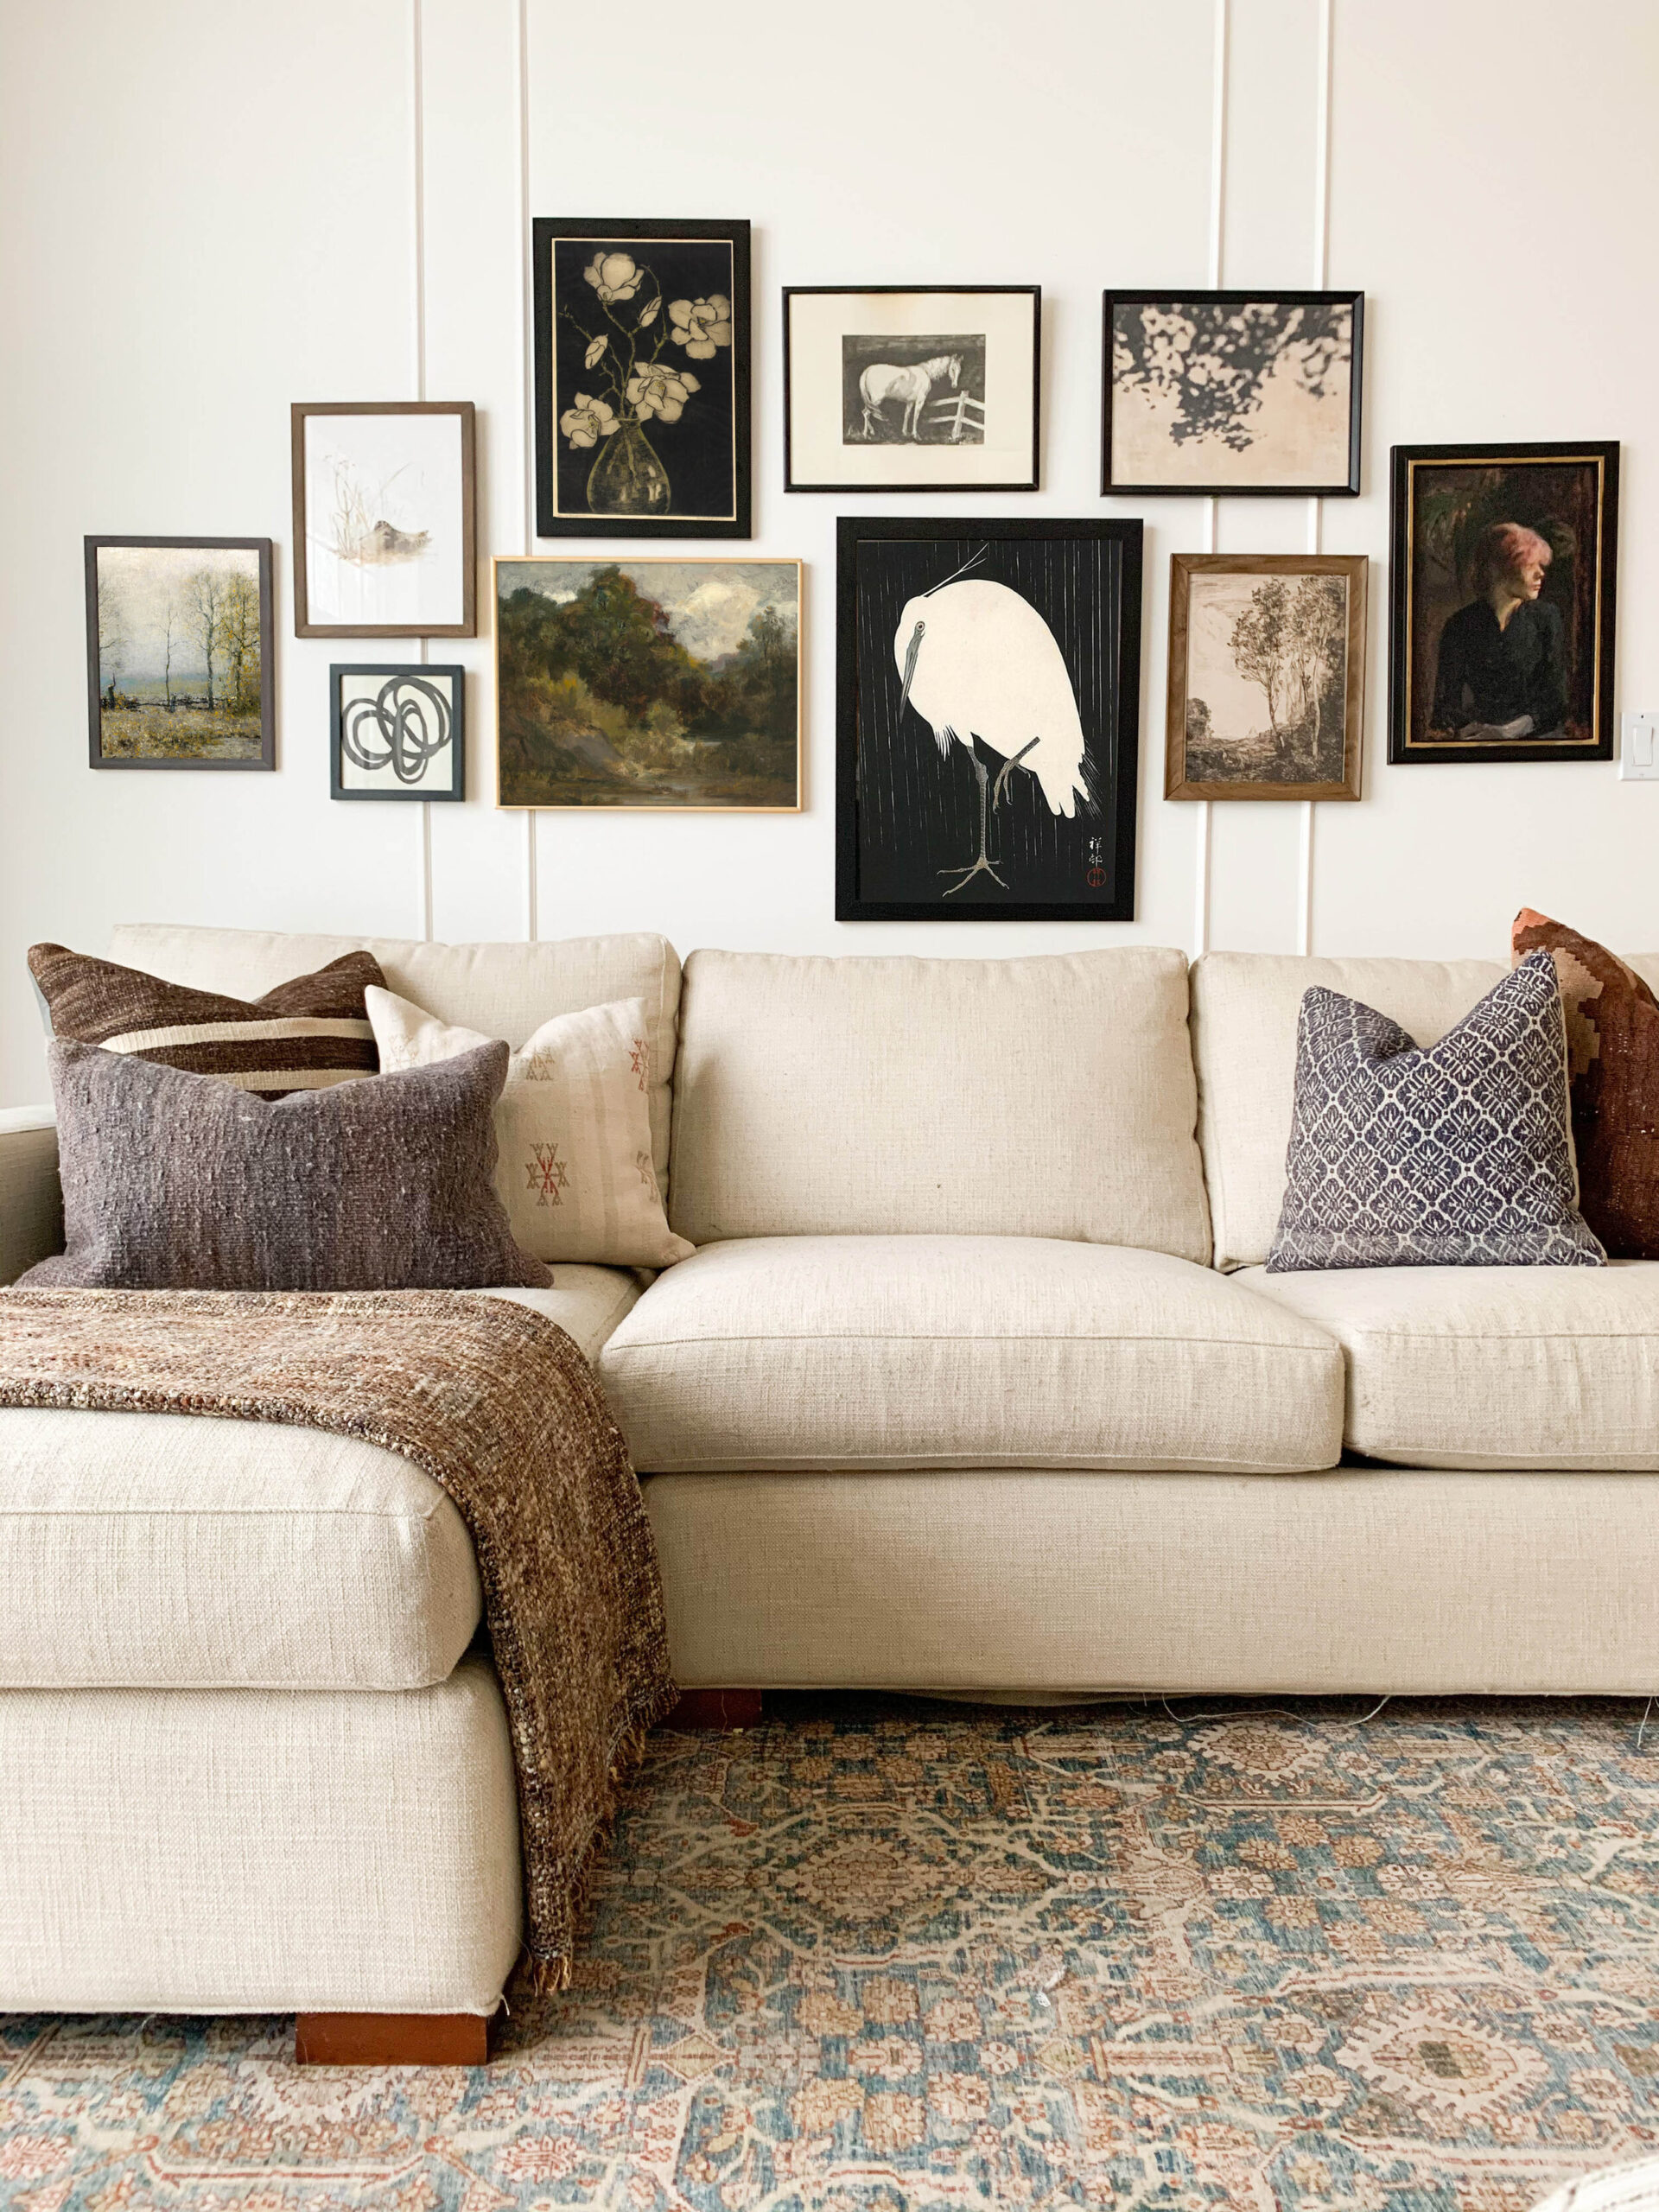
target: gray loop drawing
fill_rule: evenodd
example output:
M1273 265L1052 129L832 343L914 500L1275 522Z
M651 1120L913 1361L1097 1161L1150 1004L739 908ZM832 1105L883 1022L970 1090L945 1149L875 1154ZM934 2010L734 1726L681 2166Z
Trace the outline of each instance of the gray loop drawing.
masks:
M389 766L399 782L410 785L421 781L428 765L449 741L452 727L451 704L439 687L423 677L402 672L389 677L374 697L350 701L340 715L341 753L354 766L368 772L383 772Z

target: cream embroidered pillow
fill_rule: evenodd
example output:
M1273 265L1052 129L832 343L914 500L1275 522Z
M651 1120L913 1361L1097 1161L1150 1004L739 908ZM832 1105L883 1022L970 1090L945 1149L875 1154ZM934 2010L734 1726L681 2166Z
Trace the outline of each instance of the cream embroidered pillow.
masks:
M664 1268L690 1255L695 1248L670 1230L653 1168L648 1107L649 1053L645 1001L632 999L551 1019L513 1053L495 1116L499 1155L495 1180L517 1243L543 1261ZM443 1061L491 1040L465 1027L445 1025L410 1001L372 985L364 995L384 1072Z

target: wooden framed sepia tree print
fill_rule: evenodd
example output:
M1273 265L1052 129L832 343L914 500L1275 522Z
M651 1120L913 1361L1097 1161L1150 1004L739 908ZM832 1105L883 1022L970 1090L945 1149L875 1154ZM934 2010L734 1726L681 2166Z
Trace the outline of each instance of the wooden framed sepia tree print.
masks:
M495 560L499 804L505 808L792 811L799 810L801 563L791 560L647 556L613 561L545 556Z
M536 422L537 525L538 537L745 537L751 536L749 223L538 219L533 223Z
M1363 556L1236 556L1177 554L1172 559L1167 695L1166 797L1173 799L1305 800L1360 798L1368 560Z
M124 537L86 537L85 561L90 764L94 769L275 769L272 545L268 538Z
M1618 453L1618 442L1397 446L1391 455L1390 762L1605 760L1612 758Z
M1343 496L1359 491L1363 295L1353 291L1189 291L1104 294L1103 493L1114 494Z
M1137 520L929 520L843 518L838 524L836 919L1132 919L1134 913L1142 524Z
M1040 371L1040 287L879 286L788 288L784 293L785 491L1029 491L1038 486Z
M296 634L300 637L471 637L476 633L474 407L471 402L296 403L290 410Z

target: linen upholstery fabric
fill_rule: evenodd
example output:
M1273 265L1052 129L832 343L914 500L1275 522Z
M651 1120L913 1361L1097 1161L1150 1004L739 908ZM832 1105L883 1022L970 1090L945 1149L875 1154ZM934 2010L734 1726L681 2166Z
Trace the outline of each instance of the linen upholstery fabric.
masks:
M50 1108L0 1109L0 1286L10 1281L36 1261L62 1249L62 1207L54 1120Z
M863 1236L729 1240L704 1249L652 1286L600 1353L600 1374L640 1470L1033 1466L1295 1470L1333 1465L1341 1444L1342 1366L1337 1345L1322 1330L1266 1311L1213 1272L1160 1253L1027 1237Z
M1293 1122L1298 1023L1304 991L1316 984L1360 1000L1395 1020L1424 1046L1436 1042L1501 978L1505 969L1495 962L1466 960L1445 963L1383 958L1333 959L1222 952L1204 955L1192 969L1192 1041L1199 1096L1199 1128L1217 1267L1227 1269L1266 1261L1285 1192L1285 1160Z
M283 976L360 948L372 954L383 970L379 982L446 1023L466 1026L518 1049L546 1019L604 1003L640 997L647 1005L652 1074L649 1094L654 1160L659 1182L667 1188L671 1085L675 1067L681 968L673 947L658 934L641 932L548 941L453 944L375 938L215 929L168 925L123 925L111 934L111 957L140 963L159 975L205 989L258 992Z
M1437 1471L1345 1467L1325 1473L1258 1477L1039 1470L659 1475L643 1484L664 1570L674 1675L683 1687L874 1688L1040 1696L1090 1692L1327 1694L1573 1694L1646 1696L1659 1676L1659 1521L1649 1474Z
M616 1774L641 1748L645 1731L672 1705L655 1553L632 1468L588 1363L556 1325L507 1301L413 1292L378 1297L207 1296L190 1292L129 1296L11 1290L0 1294L0 1404L78 1409L218 1414L361 1437L408 1458L454 1499L474 1539L493 1654L509 1709L524 1840L528 1951L536 1986L545 1993L568 1980L578 1893L591 1847L613 1809Z
M358 1436L212 1416L14 1408L0 1409L0 1688L112 1687L403 1690L444 1680L466 1649L481 1618L481 1592L471 1542L456 1505L429 1476L404 1459ZM634 1278L608 1269L562 1267L554 1289L497 1293L559 1321L588 1358L639 1293Z
M1659 999L1634 969L1596 942L1529 909L1523 909L1514 923L1511 949L1517 962L1537 950L1548 950L1555 966L1567 1026L1573 1125L1584 1218L1613 1257L1659 1259Z
M676 1104L672 1227L696 1245L729 1237L846 1233L1025 1235L1141 1247L1207 1262L1211 1243L1194 1126L1196 1096L1187 1038L1186 961L1176 950L1135 948L1008 961L787 957L700 950L688 960Z
M1296 1098L1284 1207L1267 1264L1269 1271L1433 1265L1603 1266L1606 1255L1579 1214L1567 1098L1564 1020L1552 962L1539 953L1530 956L1434 1046L1421 1051L1398 1025L1359 1002L1315 986L1305 995L1299 1028Z
M1344 1440L1350 1450L1404 1466L1659 1471L1659 1262L1619 1262L1595 1270L1513 1268L1343 1270L1320 1274L1274 1275L1251 1270L1239 1282L1327 1332L1342 1344L1348 1366Z
M251 1003L228 995L188 988L156 976L48 943L31 947L28 963L50 1010L54 1035L216 1078L273 1100L296 1090L323 1088L374 1073L378 1065L364 1002L364 988L384 981L378 965L367 952L351 952L312 973L293 976Z
M635 999L554 1018L537 1029L512 1057L494 1114L499 1153L495 1181L517 1243L544 1262L582 1262L661 1268L688 1256L693 1248L668 1229L652 1160L649 1110L650 1046L645 1001ZM435 1065L490 1041L474 1030L442 1023L394 993L372 988L365 996L383 1069Z
M22 1280L34 1287L233 1290L361 1290L548 1284L547 1268L515 1245L492 1182L497 1154L492 1113L508 1066L507 1047L497 1042L442 1065L269 1102L226 1084L89 1046L54 1041L48 1051L57 1112L68 1250L31 1267Z
M486 1662L466 1658L446 1682L407 1693L105 1690L0 1694L0 1945L7 2006L29 2011L230 2013L315 2010L492 2013L519 1948L522 1893L512 1752L500 1693Z

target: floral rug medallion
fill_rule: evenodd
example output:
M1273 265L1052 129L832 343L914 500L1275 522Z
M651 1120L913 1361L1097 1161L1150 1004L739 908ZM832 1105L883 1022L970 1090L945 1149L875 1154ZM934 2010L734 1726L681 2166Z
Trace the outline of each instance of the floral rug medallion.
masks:
M1568 2177L1659 2147L1659 1734L1637 1744L1641 1707L1618 1701L1398 1701L1369 1719L1344 1703L1170 1713L1160 1703L1020 1713L874 1699L793 1699L747 1734L653 1737L596 1885L571 1992L516 2008L487 2069L296 2070L285 2020L0 2018L0 2204L9 2212L495 2212L577 2205L620 2212L962 2212L962 2208L1236 2208L1270 2212L1523 2212Z

